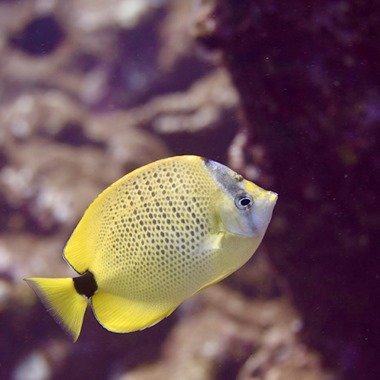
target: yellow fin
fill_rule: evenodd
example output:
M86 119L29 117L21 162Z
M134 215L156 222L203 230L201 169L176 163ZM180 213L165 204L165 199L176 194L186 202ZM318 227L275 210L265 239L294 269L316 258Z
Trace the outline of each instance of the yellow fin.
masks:
M170 307L162 305L139 302L123 298L118 296L103 292L98 292L91 298L91 302L95 317L102 326L108 330L113 332L124 333L144 329L157 323L172 313L176 309L178 305L172 306Z
M49 312L60 325L70 334L74 341L78 339L81 329L88 301L84 297L77 293L74 287L74 283L72 278L60 278L56 279L52 278L29 278L25 280L28 284L35 292L41 300Z
M99 227L98 223L101 219L99 215L101 211L99 205L101 204L100 200L102 199L103 193L101 193L86 210L81 220L73 232L65 247L63 256L68 263L77 273L82 274L88 270L90 263L96 250L97 239Z

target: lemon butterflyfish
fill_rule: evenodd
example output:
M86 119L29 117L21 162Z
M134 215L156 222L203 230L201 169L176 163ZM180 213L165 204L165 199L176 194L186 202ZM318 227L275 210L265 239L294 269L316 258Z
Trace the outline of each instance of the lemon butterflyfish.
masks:
M171 314L182 302L201 290L222 280L245 264L257 249L268 227L278 194L261 188L220 163L197 156L179 156L160 160L137 169L118 180L100 194L87 209L64 248L64 259L79 275L72 278L31 278L25 279L53 316L76 342L80 333L86 308L89 302L98 322L109 331L123 333L144 329L155 324Z

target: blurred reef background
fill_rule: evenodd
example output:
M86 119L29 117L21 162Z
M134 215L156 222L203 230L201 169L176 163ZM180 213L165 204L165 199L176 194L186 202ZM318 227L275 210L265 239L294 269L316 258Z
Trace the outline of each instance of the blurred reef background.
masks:
M380 293L380 222L378 202L380 191L380 5L378 1L348 0L333 1L269 0L0 0L0 378L19 380L77 379L144 380L152 379L207 380L375 380L380 378ZM88 312L79 342L72 344L22 280L26 276L62 276L73 275L61 257L62 248L88 205L99 192L127 172L154 160L176 154L197 154L223 162L258 183L280 194L275 214L262 247L248 264L222 283L205 290L182 305L173 315L151 329L124 335L107 333Z

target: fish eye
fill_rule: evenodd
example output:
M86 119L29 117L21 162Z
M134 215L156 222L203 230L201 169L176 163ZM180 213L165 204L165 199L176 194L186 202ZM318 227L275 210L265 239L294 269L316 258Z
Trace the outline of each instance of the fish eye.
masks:
M235 203L236 207L242 210L247 209L248 209L252 206L254 201L253 200L252 196L246 193L242 194L239 194L235 199Z

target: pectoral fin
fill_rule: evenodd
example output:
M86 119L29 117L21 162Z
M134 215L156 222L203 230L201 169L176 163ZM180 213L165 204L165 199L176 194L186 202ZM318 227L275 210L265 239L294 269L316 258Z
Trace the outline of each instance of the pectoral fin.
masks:
M222 247L222 241L224 237L224 233L222 232L218 232L216 233L210 234L205 240L202 245L201 247L201 251L203 252L220 250Z

